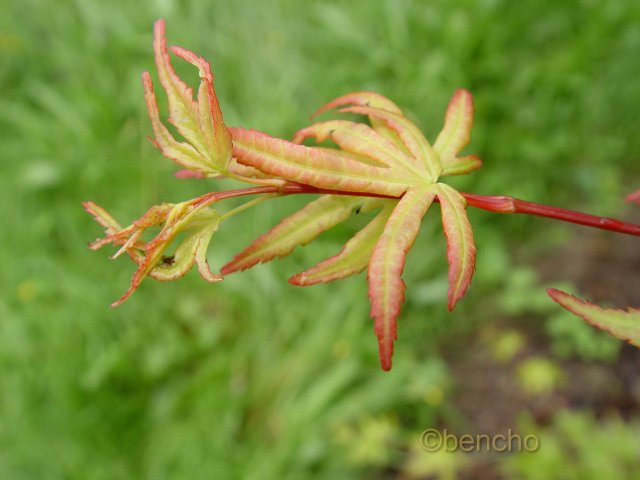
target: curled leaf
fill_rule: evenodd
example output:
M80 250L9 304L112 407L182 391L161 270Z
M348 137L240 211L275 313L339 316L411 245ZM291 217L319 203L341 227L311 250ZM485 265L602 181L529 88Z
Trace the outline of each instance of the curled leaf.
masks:
M218 228L219 220L219 215L213 211L209 211L211 217L199 227L194 229L179 245L172 256L165 258L148 273L155 280L166 281L174 280L183 276L190 271L195 263L202 278L212 283L222 280L221 276L212 273L208 265L206 257L209 244L212 236Z
M172 48L174 53L198 67L201 81L195 102L193 98L193 91L177 75L172 66L166 44L164 20L157 20L154 30L154 49L160 82L167 94L170 114L169 120L188 143L176 141L160 120L157 104L152 82L148 72L143 73L143 83L146 101L154 133L154 143L163 154L185 168L209 176L213 176L224 171L231 158L232 147L230 134L223 122L222 114L213 86L213 77L209 65L205 60L191 52L177 47Z
M130 287L112 306L118 306L132 294L147 275L163 281L176 279L186 274L196 262L200 273L205 280L212 282L221 281L222 277L211 272L206 261L206 251L211 237L218 227L220 220L220 215L202 203L200 198L178 204L163 204L152 208L130 226L122 228L102 209L89 202L84 206L106 229L107 237L90 244L95 249L110 243L122 246L118 254L125 251L137 262L138 267L131 280ZM172 256L164 256L165 252L177 235L187 231L186 235ZM141 237L148 228L163 225L162 229L153 239L146 243L141 241Z

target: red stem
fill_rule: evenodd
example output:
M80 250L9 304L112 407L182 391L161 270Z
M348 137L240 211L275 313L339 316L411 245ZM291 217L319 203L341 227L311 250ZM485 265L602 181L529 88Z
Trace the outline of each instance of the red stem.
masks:
M621 221L616 219L596 216L576 211L530 202L507 196L487 196L461 192L467 201L468 205L495 213L518 213L539 216L587 226L636 236L640 236L640 225ZM329 194L389 198L398 198L385 195L324 189L288 182L281 187L269 186L250 187L240 189L217 192L211 192L202 196L198 205L213 203L223 199L248 195L276 193L281 195L302 194Z
M485 196L466 193L462 193L466 198L469 205L485 210L498 213L519 213L539 216L587 226L595 228L633 235L640 236L640 225L621 221L616 219L605 217L596 216L580 212L526 201L506 196Z

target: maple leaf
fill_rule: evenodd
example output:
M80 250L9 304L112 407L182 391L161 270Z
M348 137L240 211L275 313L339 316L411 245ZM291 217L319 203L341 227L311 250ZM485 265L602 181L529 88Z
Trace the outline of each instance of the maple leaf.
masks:
M338 253L289 278L291 284L305 286L337 280L367 270L371 311L383 369L390 370L397 323L404 297L405 285L401 278L407 255L419 231L423 216L434 201L440 202L449 266L449 306L450 310L468 289L474 269L475 248L466 210L466 200L458 191L438 181L441 176L468 173L482 164L476 155L459 156L469 141L473 118L473 103L467 90L457 90L448 107L444 126L433 146L393 101L373 92L361 91L344 95L321 107L312 118L329 110L366 116L368 123L337 119L317 122L297 132L291 142L255 130L225 127L213 84L213 77L209 64L192 52L178 47L167 48L163 20L157 21L154 30L154 51L160 82L168 98L169 121L185 141L177 141L161 121L151 77L146 71L142 80L154 137L152 141L163 154L184 168L175 175L180 178L232 178L262 187L211 193L183 203L157 205L127 227L121 227L104 209L89 201L84 206L105 229L106 236L89 245L94 249L110 243L120 247L114 258L125 252L138 264L129 287L114 306L127 299L147 275L160 281L180 278L196 264L203 278L214 283L223 278L211 272L205 259L211 237L224 219L270 196L309 192L321 195L262 235L220 269L224 275L288 255L355 213L373 213L371 220L347 242ZM195 100L192 89L175 74L169 52L199 68L200 83ZM209 207L219 199L261 192L266 195L222 215ZM143 241L143 234L155 226L161 229L150 241ZM166 254L180 233L182 238L171 256ZM302 144L310 138L316 143L312 147ZM330 139L335 147L321 144Z
M142 78L146 102L155 138L151 140L165 156L173 160L181 166L203 176L216 176L226 171L231 158L231 136L223 122L222 115L213 85L213 76L209 65L204 59L189 51L178 47L172 47L171 52L197 67L199 71L200 83L196 101L193 97L193 91L177 75L172 66L165 39L165 25L163 20L158 20L154 27L154 47L156 64L160 81L168 97L169 121L185 139L187 143L177 141L161 122L150 73L144 72Z
M223 276L212 273L205 258L210 239L224 220L269 198L292 194L312 194L320 196L280 222L224 265L221 273L228 274L287 255L317 238L320 234L358 212L373 213L370 222L348 240L339 252L289 279L293 285L307 286L338 280L366 270L371 308L382 368L389 371L397 332L397 320L404 300L405 286L402 275L407 255L415 241L425 214L434 202L439 202L449 267L448 307L451 311L467 291L474 273L476 252L472 230L466 212L467 203L493 212L531 214L640 236L640 225L502 196L464 195L440 180L443 176L469 173L483 164L477 155L460 155L470 140L473 123L473 102L470 92L457 89L448 105L443 128L432 145L395 103L380 94L364 91L346 94L321 107L311 118L331 110L365 116L369 123L338 119L319 121L298 131L291 142L255 130L225 127L213 84L211 66L200 56L179 47L166 48L164 21L157 21L154 28L154 51L160 82L168 98L169 121L185 141L178 141L162 123L150 74L145 72L142 78L153 134L152 142L166 156L183 168L175 174L179 178L228 178L248 183L250 187L209 193L181 203L156 205L127 227L121 227L109 213L91 201L83 206L105 229L105 237L89 244L95 249L111 243L119 247L113 259L126 252L137 266L127 291L113 306L126 300L147 276L164 281L182 277L196 264L202 277L211 282L221 281ZM555 290L549 293L557 302L594 324L638 345L638 310L603 309ZM198 68L200 80L195 99L191 88L174 73L169 52ZM262 194L222 215L210 208L213 203L228 198ZM148 242L142 236L156 227L160 231ZM640 191L627 195L627 200L640 203ZM166 254L177 241L173 255ZM311 138L316 145L302 144ZM322 144L329 139L334 145Z
M206 281L215 282L222 280L222 276L214 274L210 271L206 257L206 253L211 237L218 227L221 217L216 211L209 208L199 197L190 201L177 204L164 204L153 207L140 218L124 229L102 208L91 202L85 202L85 208L105 229L106 236L90 244L90 248L95 249L111 243L122 247L112 258L117 257L125 251L139 265L131 280L130 287L112 306L118 306L136 290L146 275L163 282L183 277L196 263L200 274ZM144 242L140 239L147 229L162 225L160 232L150 241ZM179 233L187 232L171 256L164 254Z
M445 120L445 126L433 147L418 129L393 102L374 92L356 92L342 96L320 108L316 115L337 107L338 111L366 115L371 125L344 120L332 120L315 123L297 132L292 143L257 131L232 128L233 154L239 163L286 180L322 188L402 197L398 200L366 200L334 195L323 196L287 218L256 240L221 269L226 274L290 254L298 245L306 245L324 231L347 218L356 205L367 210L377 207L381 208L373 220L344 245L339 253L313 267L290 278L291 283L304 286L341 279L368 268L369 295L382 368L389 371L396 334L396 323L404 298L404 284L401 278L406 256L416 237L423 217L435 198L440 202L444 229L447 239L447 257L450 265L449 309L463 296L471 280L475 262L475 248L470 225L465 211L466 201L455 189L436 181L442 173L465 173L478 167L480 163L477 157L457 157L469 141L473 108L469 92L460 89L452 99ZM310 147L300 144L310 137L319 143L331 139L339 148Z

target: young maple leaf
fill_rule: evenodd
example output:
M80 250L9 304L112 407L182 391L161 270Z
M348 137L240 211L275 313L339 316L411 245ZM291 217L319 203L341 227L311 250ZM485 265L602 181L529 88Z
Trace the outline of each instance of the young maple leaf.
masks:
M209 282L221 281L222 277L211 272L207 263L206 254L210 239L217 229L220 221L220 215L215 211L207 207L200 198L177 204L164 204L153 207L139 219L126 228L122 228L104 209L91 202L84 202L85 209L106 229L107 236L90 244L90 248L96 249L110 243L121 246L120 250L111 258L115 258L126 251L139 266L131 279L130 287L112 306L118 306L132 294L147 275L157 280L164 281L174 280L183 276L196 264L202 277ZM144 242L140 239L146 230L159 225L163 225L159 233L150 242ZM164 254L177 235L183 232L188 232L170 257Z
M142 79L154 137L152 141L163 154L184 168L175 174L180 178L214 178L225 177L251 184L249 188L212 192L186 202L156 205L126 228L121 227L104 209L89 201L83 205L105 229L106 236L89 245L94 249L110 243L120 247L114 258L126 252L138 266L128 290L113 306L125 301L147 275L162 281L180 278L196 264L202 276L212 283L223 278L211 272L205 258L209 241L223 220L270 197L299 193L321 195L265 233L223 267L222 272L226 274L290 254L298 245L306 245L327 229L348 218L354 212L376 212L368 224L347 241L339 253L288 279L292 284L304 286L337 280L367 270L371 307L383 370L390 370L396 331L396 323L404 298L405 285L401 278L407 255L419 231L422 219L434 201L439 201L449 266L448 308L453 309L469 287L475 266L475 244L466 211L466 197L473 206L501 213L527 213L640 236L639 225L509 198L462 194L438 179L443 176L465 174L483 165L476 155L459 156L469 142L473 119L472 95L464 89L456 91L448 106L444 126L432 146L396 104L377 93L362 91L343 95L319 109L313 117L329 110L366 116L369 124L339 119L317 122L297 132L292 143L257 131L225 127L213 84L213 76L208 62L186 49L166 46L164 21L158 20L154 29L154 51L160 82L168 98L169 121L185 141L177 141L161 121L151 77L146 71ZM590 322L638 345L638 310L621 311L600 308L557 291L549 291L556 301ZM178 77L172 67L169 51L198 68L200 81L195 100L192 89ZM220 216L210 205L225 198L264 194ZM336 146L306 146L301 143L311 137L317 144L330 139ZM143 234L155 226L161 229L151 241L143 241ZM184 236L171 256L165 254L181 232ZM627 196L627 200L640 203L640 191Z
M147 71L142 77L146 101L155 137L152 141L161 151L166 156L185 168L206 176L215 176L225 172L231 158L231 137L223 122L222 115L213 85L213 76L209 65L204 59L189 51L178 47L172 47L171 52L199 68L200 83L196 101L193 97L193 91L177 75L172 66L165 39L165 25L163 20L158 20L154 27L154 47L156 64L160 81L167 94L169 110L169 121L188 142L178 142L161 122L151 78Z
M396 322L404 297L404 283L401 278L406 256L419 232L421 220L436 197L441 205L443 226L447 239L447 256L449 263L449 309L466 293L474 270L475 250L471 228L466 214L464 197L451 187L437 181L442 174L462 174L477 168L482 164L476 156L457 157L469 141L473 110L471 94L460 89L451 100L445 120L445 126L433 147L392 101L372 92L356 92L342 96L321 108L317 114L339 106L339 111L367 115L371 125L343 120L319 122L297 132L292 143L255 131L232 127L233 154L239 163L283 179L323 189L339 190L402 197L398 199L355 199L348 196L324 195L284 220L259 238L221 269L226 274L290 254L296 246L308 244L323 231L346 219L356 207L366 209L381 208L373 220L350 240L338 254L291 278L290 282L297 285L309 285L341 279L368 268L369 295L382 368L389 371L396 334ZM320 142L331 139L340 149L301 146L308 137Z
M404 284L401 278L406 256L419 232L421 221L433 201L440 201L449 265L449 309L453 308L468 288L474 270L475 250L464 197L454 189L438 181L440 176L467 173L482 165L476 156L458 156L469 140L473 119L472 96L465 90L457 90L448 108L443 129L432 146L418 129L391 100L372 92L355 92L338 98L321 108L315 115L331 109L366 116L370 124L341 120L320 121L299 131L291 142L272 137L259 131L225 127L213 85L213 77L209 64L195 54L179 47L166 48L163 20L159 20L154 27L154 49L160 82L168 97L169 120L185 141L177 141L161 121L150 74L143 73L145 96L154 134L153 142L163 154L184 168L176 176L202 178L227 177L262 186L274 195L287 193L298 188L314 189L322 195L262 235L221 269L226 274L290 254L298 245L306 245L324 231L345 220L354 212L377 212L368 224L352 237L337 254L290 278L292 284L305 286L337 280L368 269L369 294L382 367L390 370L398 316L404 299ZM117 256L126 251L138 266L128 290L114 305L118 305L132 293L147 275L162 281L178 278L197 264L202 276L209 281L219 281L223 277L211 273L206 262L206 250L211 237L224 218L208 206L225 196L225 192L213 193L179 204L164 204L154 207L128 227L123 228L104 210L89 201L84 206L106 229L106 237L93 243L92 249L110 243L120 246ZM192 90L175 74L168 50L199 68L200 83L195 100ZM330 138L338 147L301 145L309 137L320 143ZM171 257L164 254L180 232L187 232ZM160 232L149 242L142 241L143 233L154 226L161 226Z
M196 101L191 90L177 75L173 69L166 44L164 20L158 20L154 27L154 49L159 78L168 98L169 120L187 142L178 142L161 122L151 77L146 71L142 78L146 102L154 134L152 142L165 155L187 170L179 171L180 176L213 177L229 173L232 146L230 134L223 122L222 115L213 86L213 77L209 64L192 52L174 46L170 50L179 57L191 63L199 69L200 83ZM212 235L218 228L220 215L203 203L200 198L177 204L164 204L153 207L139 219L126 228L122 228L105 210L91 202L85 202L84 207L106 230L106 237L89 245L93 250L111 242L121 247L112 259L125 252L139 265L132 278L130 286L123 296L111 306L117 306L132 294L146 275L162 281L172 280L181 277L196 264L202 277L211 282L221 281L222 277L211 272L206 262L206 251ZM163 254L180 232L188 232L171 257ZM162 229L151 241L144 243L141 238L146 229L164 224Z
M165 156L184 168L176 174L179 178L209 178L227 176L257 184L280 186L284 183L253 168L238 164L231 157L232 148L230 132L225 125L213 85L213 77L209 64L192 52L178 47L171 47L172 53L198 67L200 83L195 100L191 88L178 77L173 68L166 43L164 20L158 20L154 27L154 52L160 82L168 98L169 121L187 142L178 142L162 123L150 75L147 71L142 76L145 98L154 135L151 141ZM222 281L222 276L212 273L207 265L206 256L207 247L221 220L221 215L206 206L216 200L215 195L207 203L201 197L177 204L164 204L153 207L130 226L123 228L103 209L92 202L85 202L84 207L106 230L106 237L89 244L93 250L110 243L121 247L112 259L125 252L135 261L138 267L125 294L111 306L117 306L129 297L147 275L162 281L177 279L184 275L196 264L202 277L210 282ZM151 227L163 225L159 234L149 242L140 241L143 233ZM177 235L182 232L188 232L171 256L163 255Z

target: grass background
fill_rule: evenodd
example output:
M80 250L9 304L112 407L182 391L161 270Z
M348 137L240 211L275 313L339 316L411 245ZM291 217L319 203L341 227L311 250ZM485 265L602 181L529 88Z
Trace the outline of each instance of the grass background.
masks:
M107 306L125 290L133 265L87 250L86 243L101 233L79 204L94 199L126 224L158 201L182 201L217 187L211 183L173 179L174 166L151 147L139 74L153 69L152 22L166 18L169 42L191 49L211 60L226 122L289 138L318 106L347 91L369 89L383 93L401 105L431 139L439 131L448 99L456 87L470 88L476 100L476 125L470 150L485 159L483 170L451 182L458 188L482 194L503 194L610 215L623 215L622 196L639 185L640 4L630 0L458 1L173 1L132 2L9 0L0 14L0 230L0 477L13 479L246 478L452 478L473 470L474 458L457 454L427 454L419 449L419 432L434 425L465 424L454 403L457 387L467 381L450 368L486 332L509 352L520 343L492 325L520 325L523 314L534 314L541 324L558 312L547 300L534 268L539 257L579 239L584 230L535 219L470 212L479 253L473 288L454 314L446 313L446 266L443 241L435 215L428 219L413 249L405 275L408 291L391 374L379 371L363 276L324 286L302 289L289 286L285 278L337 250L363 220L353 219L287 259L232 276L212 287L193 274L171 285L149 281L125 304L114 311ZM496 459L492 475L551 479L559 464L577 478L626 478L640 427L631 419L603 424L590 411L569 413L545 426L522 422L549 439L538 456L511 455ZM265 204L230 223L213 239L209 259L214 269L303 201L295 197ZM597 350L603 341L570 317L561 317L577 332L559 335ZM560 361L550 354L523 386L551 381ZM617 345L608 346L608 360L616 362ZM180 72L195 82L195 72L181 65ZM609 472L601 458L617 459ZM593 442L573 444L586 436Z

